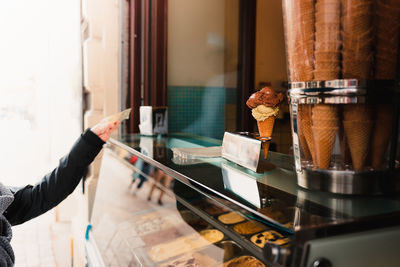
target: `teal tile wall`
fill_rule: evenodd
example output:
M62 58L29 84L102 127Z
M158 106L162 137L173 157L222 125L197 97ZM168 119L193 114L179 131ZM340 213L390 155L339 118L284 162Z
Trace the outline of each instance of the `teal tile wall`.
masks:
M225 107L226 101L231 102L235 97L231 95L237 90L229 90L223 87L209 87L187 86L168 86L168 112L169 132L179 132L192 134L220 139L223 137L225 126Z

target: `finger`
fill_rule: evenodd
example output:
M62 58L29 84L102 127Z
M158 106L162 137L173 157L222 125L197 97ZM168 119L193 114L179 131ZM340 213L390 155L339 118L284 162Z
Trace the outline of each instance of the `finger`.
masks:
M117 129L119 125L119 123L115 124L112 126L111 132L112 131L113 131Z

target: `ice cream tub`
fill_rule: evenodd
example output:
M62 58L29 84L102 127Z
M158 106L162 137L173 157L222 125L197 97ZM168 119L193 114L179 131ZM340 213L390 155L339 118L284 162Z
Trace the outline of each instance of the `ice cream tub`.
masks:
M232 226L233 231L243 236L249 236L267 229L268 227L261 223L254 221L246 221L233 225L235 226Z
M388 80L372 81L350 79L339 79L314 82L290 82L288 94L291 117L293 144L293 151L298 185L305 188L343 194L388 194L400 191L400 171L399 106L399 90L396 86L397 82Z
M217 216L217 219L221 222L226 225L232 225L237 223L244 222L245 221L245 217L235 212L229 212Z
M240 266L247 267L265 267L265 266L262 262L255 258L256 257L250 256L245 255L243 256L237 257L223 264L223 267L242 267Z
M277 245L285 245L291 242L290 238L286 236L285 236L278 232L274 230L271 229L251 236L250 241L257 246L261 248L263 248L267 242Z

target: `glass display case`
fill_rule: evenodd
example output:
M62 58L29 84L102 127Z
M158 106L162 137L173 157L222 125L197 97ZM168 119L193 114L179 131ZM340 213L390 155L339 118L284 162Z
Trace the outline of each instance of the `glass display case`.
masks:
M275 167L265 173L257 173L239 166L221 157L203 157L183 160L174 156L172 148L218 147L222 142L214 139L184 135L170 135L166 137L154 137L135 135L126 135L109 141L104 153L89 227L87 233L86 251L90 266L353 266L378 266L384 261L388 267L400 262L400 257L396 251L400 241L400 199L398 195L384 196L344 196L304 189L297 185L293 156L270 152L269 163Z
M292 134L298 181L299 185L305 188L341 194L377 194L398 193L400 189L399 141L400 93L399 80L400 66L398 62L400 33L400 1L383 0L371 1L343 0L345 1L283 0L283 20L284 24L287 70L290 90L288 92L292 126Z

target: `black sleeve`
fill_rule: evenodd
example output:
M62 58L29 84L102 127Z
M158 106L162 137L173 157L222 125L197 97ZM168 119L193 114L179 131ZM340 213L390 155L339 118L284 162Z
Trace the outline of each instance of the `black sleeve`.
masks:
M15 189L10 188L14 195L14 200L5 212L4 215L12 225L17 225L36 217L44 213L57 205L73 192L76 187L79 183L86 169L101 150L104 143L98 136L88 129L81 136L76 142L69 153L61 159L58 167L44 177L41 181L34 185L28 185L22 188Z

